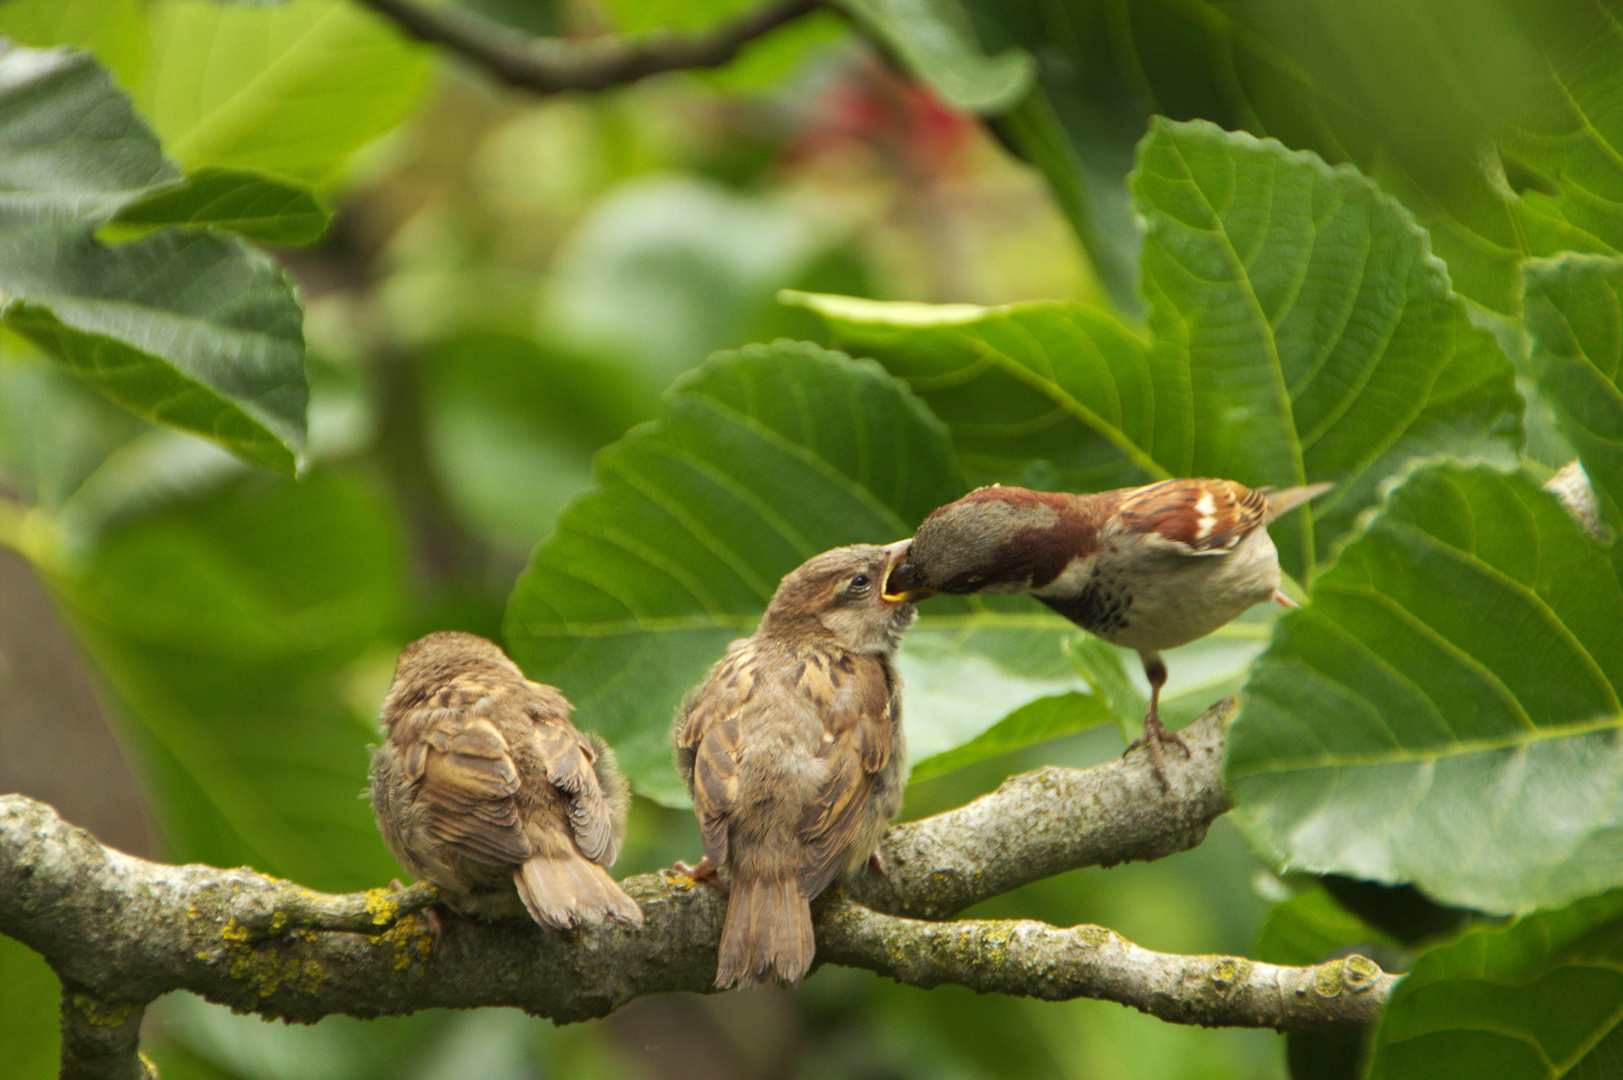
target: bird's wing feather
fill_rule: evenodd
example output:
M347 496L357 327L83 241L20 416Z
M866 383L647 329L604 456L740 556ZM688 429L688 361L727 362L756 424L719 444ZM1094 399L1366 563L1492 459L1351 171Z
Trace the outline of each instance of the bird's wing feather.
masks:
M741 714L754 696L756 656L754 642L745 642L730 650L712 673L697 696L690 701L676 732L678 750L693 753L690 789L707 857L717 866L726 863L729 848L728 824L738 805L738 760L741 738Z
M823 719L822 755L829 761L829 776L813 801L802 811L797 833L805 847L798 876L802 896L818 896L853 854L850 849L861 827L875 776L888 765L893 745L892 685L884 660L870 655L813 653L820 659L808 662L797 688L804 693Z
M426 808L425 823L430 833L474 861L495 865L519 863L530 855L530 845L523 835L515 797L521 782L506 741L488 715L479 715L482 699L442 695L436 703L426 704L394 730L405 743L408 774L418 785L419 796Z
M593 766L597 754L581 734L555 714L531 711L536 751L545 768L547 781L568 796L568 819L577 846L587 859L604 866L612 865L618 853L611 809Z
M1219 479L1178 479L1148 485L1125 494L1117 510L1123 532L1140 535L1177 553L1188 555L1224 555L1233 550L1244 537L1269 520L1267 497L1238 483Z

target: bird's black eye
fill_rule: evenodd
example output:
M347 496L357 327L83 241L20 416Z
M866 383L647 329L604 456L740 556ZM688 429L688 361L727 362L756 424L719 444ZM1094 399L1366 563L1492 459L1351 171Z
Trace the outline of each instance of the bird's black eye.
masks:
M848 585L847 590L848 595L859 597L866 595L870 590L871 580L867 574L858 574L852 578Z

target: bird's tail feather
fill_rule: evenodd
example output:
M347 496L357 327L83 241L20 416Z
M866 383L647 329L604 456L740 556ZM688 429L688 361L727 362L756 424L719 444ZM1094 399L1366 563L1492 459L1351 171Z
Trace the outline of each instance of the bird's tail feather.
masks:
M532 918L545 927L568 928L586 923L600 923L608 919L627 925L640 925L644 919L638 904L619 887L603 868L574 852L555 855L535 855L513 871L517 890Z
M1315 483L1266 492L1267 506L1266 521L1270 523L1296 507L1329 490L1335 485L1331 482Z
M797 984L812 964L815 948L809 901L802 896L793 877L774 879L734 880L730 887L729 905L719 947L716 986L723 989L735 984L741 989L777 982Z

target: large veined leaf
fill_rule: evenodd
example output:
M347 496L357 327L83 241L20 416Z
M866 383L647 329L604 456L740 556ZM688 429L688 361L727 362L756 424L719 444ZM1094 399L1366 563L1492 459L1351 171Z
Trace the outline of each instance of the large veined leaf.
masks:
M1551 260L1534 260L1527 263L1525 314L1542 393L1554 408L1559 427L1576 449L1592 485L1608 509L1606 523L1617 536L1623 507L1623 259L1573 255ZM1614 561L1621 549L1613 546Z
M1047 4L962 0L973 30L966 38L985 55L1021 50L1036 59L1035 88L993 121L1006 143L1043 172L1118 307L1134 312L1138 240L1124 188L1134 146L1156 115L1211 121L1368 169L1420 217L1461 294L1504 314L1517 312L1520 258L1565 250L1618 251L1618 112L1612 106L1623 50L1616 14L1593 0L1544 0L1535 19L1514 0L1489 0L1458 7L1406 0L1370 5L1314 0L1291 3L1222 3L1205 0L1078 0ZM936 68L905 48L896 52L915 74L942 89ZM891 34L924 36L934 25L899 22Z
M0 318L117 403L149 419L204 436L250 460L291 472L304 444L307 391L303 368L302 314L287 277L271 259L213 227L246 226L258 235L296 228L308 237L319 231L321 213L305 193L243 174L183 179L104 71L84 53L12 49L0 56L0 238L7 256L0 260ZM117 245L99 239L96 231L127 211L146 233Z
M220 490L142 517L106 536L86 563L49 575L66 613L123 706L128 744L153 792L152 805L171 859L227 866L245 863L325 889L354 889L384 884L396 871L362 799L375 710L392 659L387 650L374 662L367 649L397 641L402 553L392 508L365 480L318 470L300 483L256 474ZM364 704L348 705L344 685L362 667L370 677Z
M1414 885L1442 902L1501 913L1558 905L1623 882L1623 712L1617 692L1623 681L1623 586L1605 552L1573 523L1559 503L1525 476L1480 466L1436 466L1414 472L1315 585L1311 604L1282 618L1271 646L1254 667L1229 744L1228 779L1238 810L1256 840L1285 866Z
M30 556L44 566L77 564L107 528L151 511L167 503L198 495L246 472L250 466L214 444L175 430L145 424L34 351L0 347L0 474L33 510Z
M780 342L716 356L669 391L663 416L600 453L593 466L598 488L567 508L519 581L509 602L504 632L513 655L532 677L558 685L577 707L577 720L609 738L640 793L675 804L685 796L670 761L669 726L679 700L735 638L750 633L782 575L821 550L854 542L886 543L910 534L914 521L964 490L944 428L906 388L875 365L800 343ZM933 599L902 650L899 666L907 691L906 719L912 756L917 761L966 742L1026 702L1088 687L1058 646L1074 633L1069 624L1014 597L997 604Z
M1616 1076L1623 1052L1623 908L1623 892L1612 891L1556 911L1534 913L1505 926L1475 931L1455 942L1427 951L1397 984L1374 1036L1370 1080L1451 1080L1491 1076L1505 1080L1547 1080Z
M1520 441L1520 410L1510 363L1487 334L1471 328L1441 266L1408 213L1350 168L1329 168L1315 157L1204 124L1161 122L1143 142L1133 190L1147 227L1142 286L1150 301L1149 338L1080 303L1050 301L991 308L895 304L799 294L785 296L825 315L844 348L877 359L906 380L944 419L975 478L1074 490L1095 490L1177 475L1217 475L1260 486L1334 480L1337 489L1274 527L1284 565L1305 579L1376 496L1377 485L1412 457L1447 451L1509 459Z

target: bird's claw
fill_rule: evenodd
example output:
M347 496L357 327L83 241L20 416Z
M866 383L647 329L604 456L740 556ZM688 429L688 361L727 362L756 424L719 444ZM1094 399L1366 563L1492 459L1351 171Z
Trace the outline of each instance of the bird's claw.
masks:
M697 865L692 865L683 860L679 860L666 870L662 871L662 876L670 876L677 875L686 877L696 882L707 882L719 889L726 892L726 883L720 878L718 869L708 856L704 856Z
M873 870L887 883L891 882L888 864L879 848L875 848L870 857L869 863Z
M1192 753L1185 741L1177 734L1167 729L1159 720L1158 716L1152 712L1145 719L1144 734L1130 743L1124 752L1123 756L1141 747L1147 747L1150 752L1153 770L1164 791L1170 789L1165 770L1163 746L1170 743L1182 749L1187 757Z

